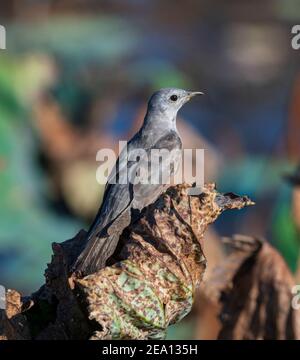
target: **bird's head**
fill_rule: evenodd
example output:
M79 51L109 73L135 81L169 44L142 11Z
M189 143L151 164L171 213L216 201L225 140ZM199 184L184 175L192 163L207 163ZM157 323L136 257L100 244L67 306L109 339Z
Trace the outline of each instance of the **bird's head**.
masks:
M164 88L154 93L150 99L148 105L148 111L152 111L157 112L163 114L169 118L173 118L176 117L178 110L187 102L196 95L203 95L203 92L190 91L174 88Z

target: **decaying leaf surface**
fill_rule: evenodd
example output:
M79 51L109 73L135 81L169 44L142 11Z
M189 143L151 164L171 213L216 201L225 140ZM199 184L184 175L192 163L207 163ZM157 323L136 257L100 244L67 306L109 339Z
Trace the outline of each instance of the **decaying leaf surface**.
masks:
M15 316L23 316L26 321L26 331L34 339L163 339L168 325L178 322L190 311L194 298L195 291L202 279L207 264L202 247L204 231L225 209L240 209L253 203L246 197L240 197L230 193L223 195L217 192L213 183L205 186L200 196L187 196L190 185L185 184L172 187L153 204L143 210L141 217L124 231L120 239L118 247L106 267L98 272L82 278L75 274L70 274L69 269L80 252L86 234L83 230L74 238L61 244L53 244L54 255L46 271L46 284L25 302L20 299L21 306L15 315L10 319L5 315L6 320L11 323ZM13 333L7 334L5 328L0 334L9 338L15 338Z
M101 325L102 331L96 331L92 337L101 339L120 338L150 339L157 338L164 338L166 329L169 325L177 322L190 312L193 302L196 289L202 279L206 265L206 261L202 247L203 235L208 225L214 221L223 210L230 208L241 208L252 203L248 198L235 196L233 194L221 195L216 192L215 186L211 184L206 186L201 196L189 197L187 193L188 185L178 186L169 190L155 203L147 208L142 218L136 223L129 227L122 237L119 248L114 256L115 264L77 282L78 286L84 293L87 300L90 318Z
M29 330L27 325L27 321L26 317L22 314L23 308L22 310L23 304L21 300L21 295L17 291L13 290L8 290L6 293L6 310L0 310L0 340L6 340L12 338L16 340L23 340L30 339L30 335Z
M204 238L204 251L207 261L207 268L204 275L202 283L200 285L195 297L195 302L192 311L193 321L195 321L195 339L208 340L213 340L217 339L221 327L221 323L218 316L220 309L220 304L212 300L205 292L205 283L209 282L210 278L213 274L213 270L215 267L223 262L226 256L225 247L219 234L210 226L205 233Z
M219 335L219 339L300 339L300 312L292 308L292 288L295 284L295 281L282 257L270 244L260 239L238 235L224 240L232 247L232 252L222 264L215 269L214 275L211 279L208 287L211 297L221 302L222 308L220 315L222 326Z

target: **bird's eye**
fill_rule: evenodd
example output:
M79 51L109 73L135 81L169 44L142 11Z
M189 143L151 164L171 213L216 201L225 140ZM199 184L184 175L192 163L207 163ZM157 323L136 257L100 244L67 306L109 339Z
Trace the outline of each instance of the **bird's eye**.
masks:
M170 100L175 101L173 102L177 101L178 97L177 95L171 95L170 98Z

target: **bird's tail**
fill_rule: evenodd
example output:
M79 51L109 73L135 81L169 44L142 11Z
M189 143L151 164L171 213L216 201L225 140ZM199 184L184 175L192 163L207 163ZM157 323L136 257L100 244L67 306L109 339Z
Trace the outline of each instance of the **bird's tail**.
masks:
M100 236L94 236L87 240L87 244L77 259L72 269L73 272L78 272L82 275L88 275L96 272L105 267L107 259L112 255L111 250L114 247L110 246L113 244L117 244L120 234L115 233L113 234L104 236L98 235Z

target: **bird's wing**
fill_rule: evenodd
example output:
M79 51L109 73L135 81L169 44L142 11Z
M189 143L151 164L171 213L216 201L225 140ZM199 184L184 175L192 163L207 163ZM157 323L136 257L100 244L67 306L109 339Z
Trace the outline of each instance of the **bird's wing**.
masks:
M131 208L135 208L141 210L146 206L154 202L158 197L169 185L159 184L130 184L108 184L105 192L104 201L88 234L87 243L83 251L78 258L75 264L75 270L79 270L86 274L94 272L104 267L107 260L113 253L117 246L119 238L124 229L131 223ZM171 150L174 148L181 148L181 142L177 132L171 132L159 139L154 146L146 151L148 157L151 149L166 149ZM142 164L148 167L147 162L139 161L128 163L128 167L132 172L140 170Z
M174 174L178 170L177 166L180 166L181 158L181 152L177 153L171 153L172 150L181 150L182 146L181 139L175 131L171 131L161 138L157 142L153 147L146 152L149 159L150 157L150 151L154 149L160 150L164 149L169 151L164 155L162 155L164 160L159 164L151 164L151 168L147 170L149 170L148 182L147 185L140 183L133 185L133 196L132 207L141 210L145 207L156 201L156 199L170 186L170 182L166 184L162 183L162 175L170 174L170 181ZM151 184L150 182L151 170L158 174L159 184ZM155 166L158 165L158 168Z
M128 184L121 184L117 183L120 176L127 166L128 169L135 164L132 162L120 161L120 158L123 158L124 152L129 150L127 148L123 148L121 153L108 177L101 206L88 232L88 239L92 233L93 234L104 228L115 219L118 215L122 213L127 206L129 205L130 201L130 189L128 188ZM128 145L131 143L129 141Z
M127 227L130 223L130 203L132 198L130 188L132 188L132 184L109 184L107 187L102 205L87 235L85 246L83 250L77 259L73 267L73 271L79 271L86 275L86 274L93 273L105 266L106 261L112 254L118 243L119 237L126 226ZM115 222L116 231L113 235L109 230Z

